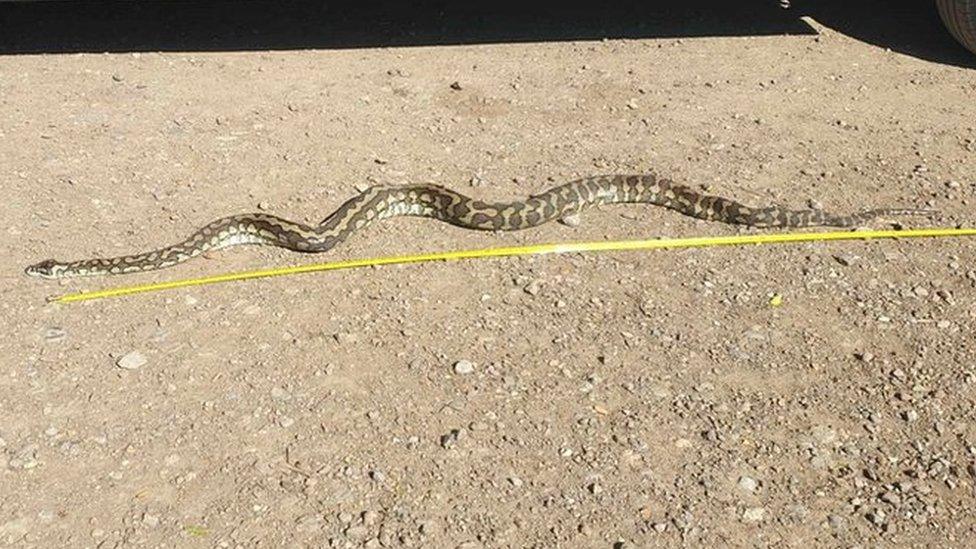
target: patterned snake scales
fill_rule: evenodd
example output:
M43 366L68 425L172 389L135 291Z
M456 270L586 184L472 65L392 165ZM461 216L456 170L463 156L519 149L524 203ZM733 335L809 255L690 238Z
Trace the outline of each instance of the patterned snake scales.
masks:
M315 227L262 213L236 215L215 220L178 244L136 255L66 262L47 260L28 267L25 272L33 277L56 278L128 273L154 270L176 265L208 251L237 245L254 244L277 246L300 252L325 252L347 239L350 235L377 220L398 216L417 216L434 218L459 227L478 230L511 231L534 227L553 220L571 217L588 206L617 203L646 203L665 207L695 218L759 227L800 227L821 226L854 227L879 216L929 214L931 210L887 208L871 210L851 215L834 215L817 209L791 210L776 206L755 208L724 198L706 195L652 174L639 175L613 175L585 178L557 186L523 201L492 203L476 200L444 187L428 184L398 186L384 185L374 186L348 201Z

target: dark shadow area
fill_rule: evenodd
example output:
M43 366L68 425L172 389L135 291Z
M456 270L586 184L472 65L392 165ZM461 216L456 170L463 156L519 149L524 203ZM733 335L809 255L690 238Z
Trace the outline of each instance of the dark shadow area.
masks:
M623 2L512 1L466 2L453 0L381 1L160 0L0 2L0 54L89 52L281 50L592 40L607 38L643 38L809 34L815 31L799 17L807 12L829 27L873 44L935 61L972 66L974 58L954 42L942 27L933 4L924 0L794 0L794 9L782 10L775 0L650 0Z
M929 0L805 0L795 6L797 16L808 15L821 24L835 31L873 45L926 60L976 69L976 54L968 51L953 38L943 24L933 1Z
M812 29L771 0L701 0L694 2L675 0L652 0L621 2L498 1L494 2L434 1L278 1L260 0L226 1L76 1L0 3L0 53L81 52L276 50L319 48L345 48L587 40L613 38L678 37L798 33L811 33Z

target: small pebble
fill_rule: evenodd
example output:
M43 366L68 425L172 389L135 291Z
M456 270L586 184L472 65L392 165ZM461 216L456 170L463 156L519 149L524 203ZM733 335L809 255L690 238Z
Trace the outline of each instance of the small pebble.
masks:
M893 491L887 491L881 495L880 499L884 502L888 503L895 506L899 505L901 501L901 497L897 493Z
M523 291L528 294L534 296L539 294L541 289L541 283L537 280L533 280L523 287Z
M460 360L455 363L453 367L456 374L461 375L467 375L473 373L475 369L475 366L473 362L466 360Z
M755 491L758 487L758 482L754 479L750 477L746 476L741 476L738 482L739 488L745 491L750 492Z
M852 266L857 262L858 258L857 256L849 254L837 254L832 257L840 264L844 266Z
M828 515L828 523L832 529L839 530L843 528L845 522L844 518L840 516L835 514Z
M765 517L765 509L761 507L753 507L745 510L743 514L743 519L747 522L757 522L762 521Z
M908 422L913 422L917 421L919 416L917 412L914 409L910 409L903 412L902 415L903 419Z
M142 522L145 526L150 527L156 527L159 523L159 518L153 515L147 513L143 513Z
M368 533L368 529L364 526L357 525L355 526L351 526L346 529L345 533L347 537L353 540L359 540L365 538Z
M60 328L56 327L52 327L45 330L43 336L46 341L51 342L57 342L63 340L66 336L66 331Z
M418 528L419 532L424 535L430 535L436 531L437 527L437 523L433 520L428 519L420 521Z
M461 85L458 81L456 81L452 83L451 82L450 87L452 90L459 91L463 89Z
M513 476L508 478L509 483L514 487L518 488L522 487L524 483L520 478L516 476Z
M361 516L363 524L368 526L376 523L380 515L375 511L369 510L363 512Z
M582 223L582 219L579 213L572 213L564 216L557 221L562 224L571 227L579 227Z
M133 351L123 356L116 361L116 365L121 368L130 370L137 369L147 364L147 360L139 351Z
M461 429L453 429L448 433L441 436L440 441L441 446L445 449L453 448L461 437L462 433Z

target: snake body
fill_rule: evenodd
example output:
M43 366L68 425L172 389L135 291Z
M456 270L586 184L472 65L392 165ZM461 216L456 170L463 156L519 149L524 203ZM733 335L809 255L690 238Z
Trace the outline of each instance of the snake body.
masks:
M876 209L849 215L835 215L818 209L792 210L776 206L753 208L729 199L704 194L653 174L638 175L609 175L581 179L557 186L522 201L488 203L441 186L428 184L374 186L347 201L318 225L311 226L263 213L240 214L218 219L199 229L183 242L153 251L133 255L65 262L48 259L25 269L28 275L49 278L120 274L154 270L176 265L208 251L238 245L253 244L277 246L296 251L316 253L328 251L357 231L378 220L399 216L417 216L433 218L460 227L477 230L512 231L534 227L553 220L569 218L589 206L617 203L644 203L665 207L695 218L759 227L800 227L821 226L854 227L879 216L927 214L929 210L893 208Z

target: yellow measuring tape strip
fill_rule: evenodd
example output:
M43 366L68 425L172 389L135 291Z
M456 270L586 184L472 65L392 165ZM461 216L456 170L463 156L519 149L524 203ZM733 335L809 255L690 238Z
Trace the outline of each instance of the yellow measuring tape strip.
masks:
M51 302L68 303L186 287L270 277L373 266L451 260L578 252L644 250L665 248L669 249L699 247L804 242L929 237L976 236L976 228L936 228L932 229L822 232L808 233L779 233L667 239L583 242L555 244L542 244L396 256L330 262L243 272L114 288L98 291L67 294L51 298Z

